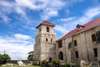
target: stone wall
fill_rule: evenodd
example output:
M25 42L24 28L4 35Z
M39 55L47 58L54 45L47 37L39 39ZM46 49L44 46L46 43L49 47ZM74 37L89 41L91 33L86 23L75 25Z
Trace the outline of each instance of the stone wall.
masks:
M96 27L90 29L86 31L83 31L74 35L73 37L68 37L64 39L62 39L63 44L62 42L63 47L62 48L58 48L58 43L56 46L57 49L56 50L57 54L56 52L58 58L58 54L61 50L64 54L64 60L62 61L69 63L73 62L73 60L74 60L79 63L81 59L82 60L83 59L87 61L91 62L95 60L94 55L93 48L97 48L98 50L98 54L97 61L100 61L100 42L98 45L97 43L92 41L91 35L94 33L96 33L96 31L100 31L100 26ZM77 42L77 46L69 49L69 43L75 40L76 40ZM79 58L75 58L75 54L71 53L76 51L77 51L78 51Z

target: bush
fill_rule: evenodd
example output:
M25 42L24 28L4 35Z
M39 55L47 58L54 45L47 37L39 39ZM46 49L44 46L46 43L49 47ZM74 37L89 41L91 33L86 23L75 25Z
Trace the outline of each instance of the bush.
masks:
M60 61L58 60L53 60L52 63L55 64L60 64Z
M27 59L30 61L33 61L33 55L29 54L31 55L28 55Z
M76 64L75 65L69 64L65 64L64 67L80 67L80 65Z
M78 64L76 64L75 67L80 67L80 65Z
M44 59L41 63L41 67L48 67L48 62L45 60Z
M70 67L70 64L65 64L64 67Z
M43 59L42 64L46 64L47 62L48 61L44 60Z
M10 61L10 58L8 54L0 54L0 64L4 64L9 61Z

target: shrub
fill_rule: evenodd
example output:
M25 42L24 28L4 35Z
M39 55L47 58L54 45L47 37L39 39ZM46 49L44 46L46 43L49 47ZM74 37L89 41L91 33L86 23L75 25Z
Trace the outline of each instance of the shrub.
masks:
M61 62L58 60L53 60L52 63L55 64L59 64Z
M42 64L46 64L47 62L48 61L44 60L43 59Z
M10 58L8 54L0 54L0 64L4 64L9 61L10 61Z
M70 64L65 64L64 67L70 67Z

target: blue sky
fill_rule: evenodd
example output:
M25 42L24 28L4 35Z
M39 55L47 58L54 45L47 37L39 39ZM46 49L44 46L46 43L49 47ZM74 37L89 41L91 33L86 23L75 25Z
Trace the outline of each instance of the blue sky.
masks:
M100 0L0 0L0 52L3 53L4 51L10 55L12 59L26 59L27 55L28 52L32 50L33 50L33 46L35 42L34 43L36 32L36 28L35 28L38 24L44 20L48 20L54 24L56 25L54 29L55 30L57 39L64 35L66 33L75 28L77 24L83 24L89 22L89 21L100 17Z

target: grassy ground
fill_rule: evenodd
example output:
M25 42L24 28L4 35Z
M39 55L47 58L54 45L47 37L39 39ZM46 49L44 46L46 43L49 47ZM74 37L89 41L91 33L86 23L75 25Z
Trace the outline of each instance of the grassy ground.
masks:
M39 66L35 66L31 65L19 66L15 64L7 64L0 66L1 67L41 67Z

